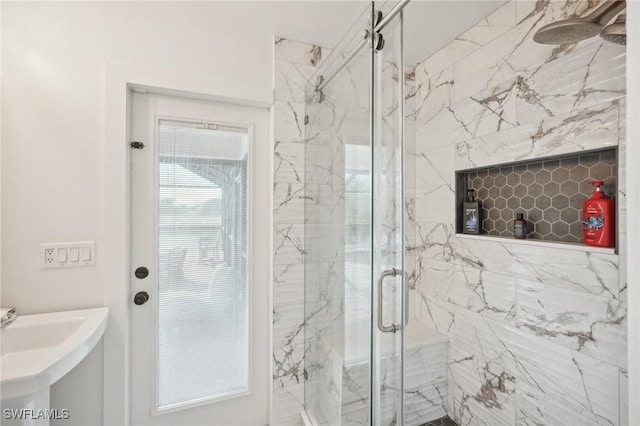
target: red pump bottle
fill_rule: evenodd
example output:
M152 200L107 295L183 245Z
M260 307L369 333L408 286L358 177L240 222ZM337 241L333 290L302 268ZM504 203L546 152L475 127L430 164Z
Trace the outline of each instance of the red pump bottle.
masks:
M586 200L583 205L582 219L583 223L583 240L585 244L593 246L606 247L615 247L615 207L614 200L606 197L605 193L600 189L605 183L601 181L591 181L588 183L595 187L592 197Z

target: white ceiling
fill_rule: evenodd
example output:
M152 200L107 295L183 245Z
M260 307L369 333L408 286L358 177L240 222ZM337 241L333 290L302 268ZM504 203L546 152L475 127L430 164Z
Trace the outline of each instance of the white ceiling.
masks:
M227 7L237 8L244 21L238 24L255 34L266 33L326 47L334 47L368 6L369 2L363 1L312 1L269 1L225 2ZM405 61L406 65L413 65L427 58L501 5L505 1L469 0L413 0L405 9L405 31L404 35Z

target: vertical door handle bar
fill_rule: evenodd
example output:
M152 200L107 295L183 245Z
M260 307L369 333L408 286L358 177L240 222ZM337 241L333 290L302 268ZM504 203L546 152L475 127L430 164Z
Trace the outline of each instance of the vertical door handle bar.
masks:
M380 331L385 332L395 332L402 328L402 324L398 324L384 325L382 316L383 314L383 283L385 278L390 276L394 277L402 274L402 270L394 268L382 271L378 277L377 282L378 301L377 304L377 324ZM408 313L408 289L405 285L405 310L404 319L405 327L408 323L409 316Z

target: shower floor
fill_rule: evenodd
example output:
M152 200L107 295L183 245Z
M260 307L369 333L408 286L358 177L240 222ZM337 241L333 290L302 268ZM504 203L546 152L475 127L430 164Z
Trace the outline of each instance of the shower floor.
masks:
M428 422L420 426L458 426L454 421L447 416Z

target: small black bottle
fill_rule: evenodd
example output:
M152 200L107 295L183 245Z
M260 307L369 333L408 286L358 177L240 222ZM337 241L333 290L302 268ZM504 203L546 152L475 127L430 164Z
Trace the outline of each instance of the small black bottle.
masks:
M480 202L475 199L474 195L475 189L468 189L466 201L463 204L463 233L468 234L480 234L480 229L482 222L480 215Z
M526 239L527 237L528 230L527 229L527 223L525 219L524 221L523 214L524 213L517 213L517 217L515 221L514 222L514 237L517 239Z

